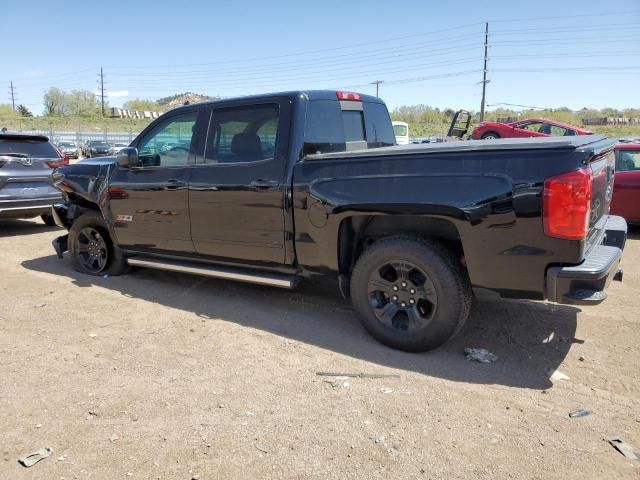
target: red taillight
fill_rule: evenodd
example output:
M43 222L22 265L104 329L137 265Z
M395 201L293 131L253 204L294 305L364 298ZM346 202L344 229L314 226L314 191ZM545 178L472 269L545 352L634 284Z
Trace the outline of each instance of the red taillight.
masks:
M68 158L64 158L57 161L52 161L46 162L49 167L54 169L69 164L69 162Z
M125 189L117 187L109 187L108 190L108 194L110 199L114 199L116 200L121 199L125 199L129 198L129 195Z
M362 101L362 97L360 94L351 92L337 91L339 92L336 92L338 100L355 101Z
M573 240L580 240L585 238L588 231L592 191L592 178L590 167L545 179L543 197L543 221L545 234L552 237Z

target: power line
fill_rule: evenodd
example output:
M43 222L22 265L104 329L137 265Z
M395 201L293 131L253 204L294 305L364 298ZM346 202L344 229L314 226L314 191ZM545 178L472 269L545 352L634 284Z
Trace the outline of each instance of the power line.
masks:
M275 56L246 58L242 59L222 61L188 64L181 65L182 67L191 66L218 65L232 63L240 63L258 60L285 58L293 56L310 55L318 53L329 52L383 43L388 43L393 41L430 35L456 30L464 29L473 26L481 25L483 22L477 22L455 26L437 30L389 38L369 42L365 42L322 49L294 52ZM176 65L169 65L135 66L136 69L144 68L175 68ZM112 69L131 68L130 66L108 66Z
M624 15L633 14L640 15L640 10L629 10L631 11L606 12L587 14L565 15L557 16L535 17L529 17L510 19L491 19L490 21L493 23L497 23L520 22L531 21L546 20L561 19L565 21L569 19L575 18L592 17L615 16L620 16Z
M104 77L103 69L104 68L100 67L99 80L100 89L101 107L102 116L104 117L105 115L105 104L104 102L105 98Z
M485 107L486 97L487 75L488 46L489 28L489 23L486 21L485 26L484 56L483 78L482 83L482 94L480 114L480 121L482 122L484 119Z
M14 81L10 81L10 96L12 105L12 109L15 113L16 108L15 107L15 88L13 82Z
M377 80L373 82L371 82L372 86L374 83L376 86L376 97L379 97L379 88L380 84L384 83L384 80Z

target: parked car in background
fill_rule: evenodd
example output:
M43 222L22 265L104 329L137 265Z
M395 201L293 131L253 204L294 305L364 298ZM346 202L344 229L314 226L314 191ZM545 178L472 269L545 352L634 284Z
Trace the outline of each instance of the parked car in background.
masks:
M393 121L392 123L397 145L405 145L409 144L409 127L408 123L400 121Z
M83 155L90 158L102 156L106 156L111 154L111 146L107 142L99 140L87 140L83 146Z
M591 131L571 125L551 120L539 118L531 118L509 123L504 123L488 121L479 123L472 133L471 138L475 140L484 139L510 138L527 137L535 137L588 135L593 133Z
M78 145L74 142L70 141L62 141L57 144L59 148L63 154L70 158L79 158L79 149Z
M617 144L614 151L616 160L616 171L614 185L614 192L611 207L611 213L625 218L628 223L640 224L640 142L636 143L621 143Z
M55 168L68 164L68 160L59 152L46 136L17 133L0 133L0 219L32 218L40 216L47 226L53 226L55 223L51 214L52 206L56 204L62 203L62 196L59 190L53 188L51 176Z
M120 143L116 142L111 145L111 155L115 155L120 152L120 150L129 146L129 144L127 143Z

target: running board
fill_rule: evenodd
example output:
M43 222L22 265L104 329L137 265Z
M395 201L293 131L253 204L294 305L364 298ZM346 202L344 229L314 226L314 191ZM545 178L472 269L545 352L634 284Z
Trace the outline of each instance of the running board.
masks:
M273 274L249 273L237 270L223 269L216 267L212 267L197 265L192 263L167 260L160 260L142 259L135 257L126 259L129 265L134 266L177 272L193 274L222 279L265 285L288 289L294 289L297 283L297 278L292 276Z

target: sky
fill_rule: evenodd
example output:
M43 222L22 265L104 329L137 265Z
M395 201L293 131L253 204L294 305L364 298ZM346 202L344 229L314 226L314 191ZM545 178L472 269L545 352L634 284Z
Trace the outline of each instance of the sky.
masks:
M360 0L270 1L120 1L65 0L61 2L0 0L0 22L3 34L3 51L0 57L0 82L8 93L10 82L15 86L16 105L22 103L38 115L42 110L42 95L47 88L98 90L98 74L102 66L110 106L118 106L132 98L152 99L188 91L214 96L230 97L285 90L340 89L376 94L375 80L381 80L379 95L391 109L403 105L425 104L440 108L479 110L482 90L485 22L489 24L486 104L490 110L506 104L558 108L640 108L640 0L491 1L459 0L450 2L414 0L376 2ZM11 103L7 92L0 102Z

